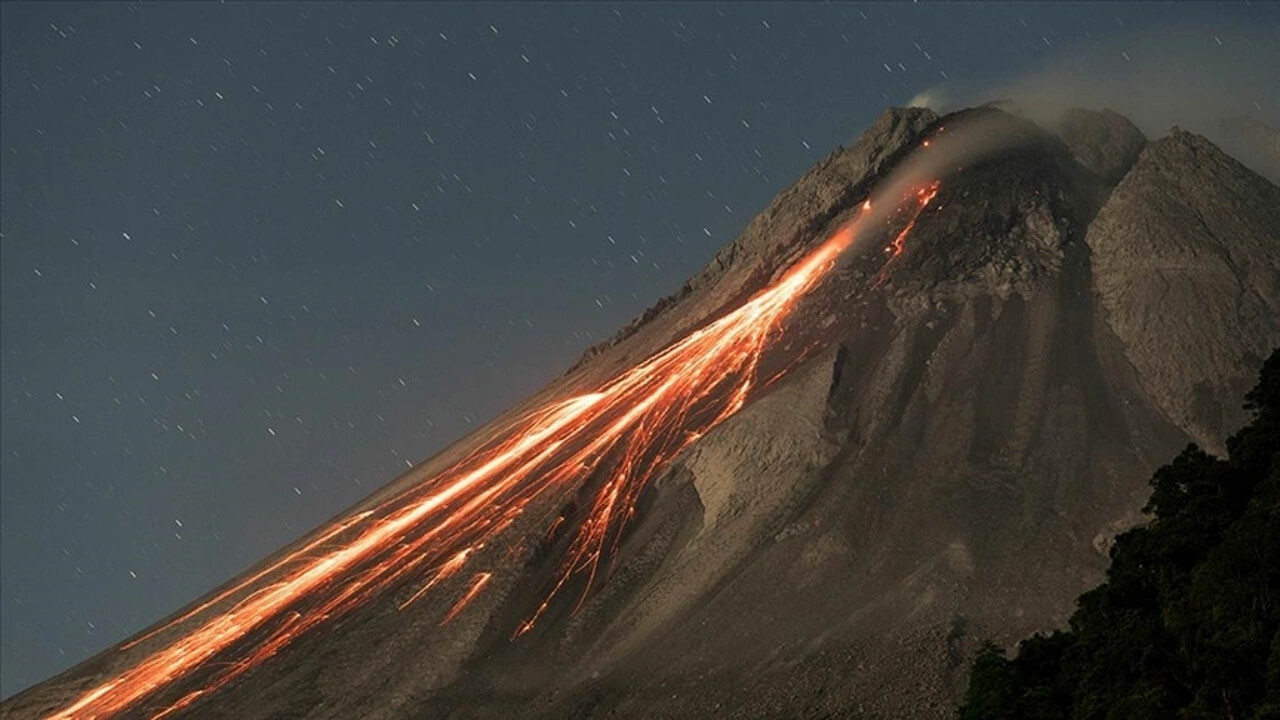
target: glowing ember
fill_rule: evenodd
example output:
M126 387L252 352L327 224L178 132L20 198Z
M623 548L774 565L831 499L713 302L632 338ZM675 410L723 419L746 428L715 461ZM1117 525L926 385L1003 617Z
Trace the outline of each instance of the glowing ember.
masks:
M112 679L92 689L51 718L95 718L118 714L180 679L199 687L152 715L158 718L181 710L265 661L306 631L348 611L417 571L428 579L397 606L402 610L464 570L480 550L539 500L541 507L559 507L578 489L598 484L580 522L572 529L568 548L545 599L515 631L516 636L530 630L573 576L585 577L579 605L590 591L607 556L616 545L643 489L683 449L742 408L759 384L757 374L763 354L781 333L781 324L802 297L830 271L838 255L850 246L871 205L867 200L860 215L746 303L607 382L599 390L548 405L521 418L487 444L451 468L376 507L340 520L298 549L162 627L124 646L128 649L171 629L178 635ZM910 194L904 210L910 218L886 250L890 262L899 256L919 214L937 195L937 182ZM441 622L448 622L464 612L492 579L493 570L478 571ZM549 519L548 538L566 521L564 515ZM803 358L791 358L775 380Z
M907 224L895 237L891 244L885 249L891 260L895 259L904 251L906 238L914 228L918 217L918 213L911 218ZM920 208L928 205L936 196L940 186L939 182L935 181L929 185L916 190L917 201ZM887 263L880 272L881 280L885 275L889 267Z
M491 573L487 572L483 572L476 575L467 591L453 606L442 620L440 624L442 625L450 621L463 611L466 607L479 593L487 583L491 577Z

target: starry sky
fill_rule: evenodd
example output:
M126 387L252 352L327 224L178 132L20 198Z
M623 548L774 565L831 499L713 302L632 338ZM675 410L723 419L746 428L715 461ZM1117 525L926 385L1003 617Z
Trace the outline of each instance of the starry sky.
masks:
M1237 29L1277 22L1267 4L932 5L496 4L6 4L2 8L0 248L0 694L6 696L79 662L174 610L354 502L560 374L584 349L677 287L805 168L857 134L885 108L933 86L998 84L1066 49L1178 23L1199 28L1192 38L1228 49Z

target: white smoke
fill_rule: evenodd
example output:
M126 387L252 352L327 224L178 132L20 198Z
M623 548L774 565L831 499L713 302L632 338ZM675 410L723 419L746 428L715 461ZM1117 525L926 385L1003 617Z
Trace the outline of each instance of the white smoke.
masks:
M1050 128L1067 108L1113 109L1129 118L1151 139L1162 137L1174 126L1202 134L1247 165L1275 180L1280 177L1280 33L1276 28L1216 27L1178 27L1079 46L1028 72L989 87L976 88L950 84L928 89L909 101L914 105L944 111L996 101Z

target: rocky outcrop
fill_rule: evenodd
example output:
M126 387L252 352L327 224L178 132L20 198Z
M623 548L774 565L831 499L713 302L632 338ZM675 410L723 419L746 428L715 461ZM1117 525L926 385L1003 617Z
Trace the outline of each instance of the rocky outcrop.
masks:
M1227 156L1202 137L1175 129L1169 136L1149 145L1100 211L1088 233L1096 285L1107 314L1107 323L1120 339L1144 386L1168 417L1204 447L1221 454L1223 438L1242 425L1244 416L1237 400L1252 386L1254 371L1280 339L1280 189Z

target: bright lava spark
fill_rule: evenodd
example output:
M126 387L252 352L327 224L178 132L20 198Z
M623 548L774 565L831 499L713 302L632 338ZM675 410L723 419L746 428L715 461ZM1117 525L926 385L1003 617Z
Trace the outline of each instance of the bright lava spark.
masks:
M338 521L301 546L172 621L121 647L129 649L171 630L181 633L113 678L93 688L50 718L103 718L121 713L180 679L198 687L151 715L159 718L183 709L268 659L307 630L349 611L417 570L429 579L397 607L403 609L463 570L481 549L539 500L563 501L581 488L599 484L572 534L567 549L544 600L515 630L515 636L530 630L573 576L586 577L578 605L592 589L603 562L616 545L643 489L682 450L742 408L754 390L782 376L804 357L789 358L786 367L762 383L756 376L763 354L782 333L781 324L800 300L829 272L870 214L869 199L862 213L740 307L693 332L591 392L549 404L512 423L494 439L452 467L373 507ZM900 210L910 218L886 250L890 256L875 283L883 281L888 264L900 255L921 211L937 196L938 182L912 192ZM492 570L478 571L441 622L448 622L463 613L494 577ZM558 514L545 532L548 538L568 519Z

